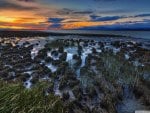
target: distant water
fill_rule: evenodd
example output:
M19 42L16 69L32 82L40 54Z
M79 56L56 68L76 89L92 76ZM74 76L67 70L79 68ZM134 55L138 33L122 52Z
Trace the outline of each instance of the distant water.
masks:
M95 34L102 34L117 35L130 36L131 37L138 38L149 39L150 41L150 31L107 31L93 30L62 30L60 31L51 31L54 32L71 33L80 33Z

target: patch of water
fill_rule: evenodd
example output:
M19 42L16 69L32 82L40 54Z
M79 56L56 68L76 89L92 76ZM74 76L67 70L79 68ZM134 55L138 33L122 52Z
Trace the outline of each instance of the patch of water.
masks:
M69 95L71 100L75 100L76 99L72 91L72 90L67 91L69 92Z
M32 75L25 83L24 81L24 86L28 89L30 89L32 85L31 81L32 79Z
M50 63L51 64L46 64L47 67L53 72L55 72L57 69L57 67L53 65Z
M27 72L23 72L29 74L30 75L34 72L32 71L25 71Z
M128 54L125 54L125 58L127 61L130 57Z
M116 54L119 52L120 52L120 48L114 48L113 46L113 53Z
M77 54L77 52L78 48L76 47L67 47L69 48L65 48L64 51L68 53Z
M85 66L86 58L88 55L86 53L82 53L81 58L82 60L81 67Z
M118 113L134 113L136 109L137 110L141 110L145 109L144 105L137 99L136 100L135 96L133 92L133 89L126 85L125 87L124 85L123 92L123 101L117 105L117 109Z
M42 46L38 45L40 46L34 46L32 50L31 51L31 58L34 59L38 54L39 50L40 50L44 47Z
M47 52L47 56L52 58L54 60L59 60L59 58L61 54L59 52L58 56L55 56L50 53L52 52Z
M66 61L68 62L72 60L73 58L73 54L71 53L67 53L67 56Z
M59 89L59 84L58 80L55 80L54 85L54 91L55 95L62 97L62 94L60 90Z
M144 64L143 64L138 61L133 61L133 65L137 67L140 66L142 66L143 68Z

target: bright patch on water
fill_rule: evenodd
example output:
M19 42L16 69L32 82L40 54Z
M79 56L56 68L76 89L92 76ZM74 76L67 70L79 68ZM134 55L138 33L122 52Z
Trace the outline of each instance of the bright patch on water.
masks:
M125 58L127 61L130 57L128 54L125 54Z
M51 64L46 64L47 67L53 72L55 72L57 69L57 67Z
M73 58L73 54L71 53L67 53L67 56L66 61L68 62L72 60Z

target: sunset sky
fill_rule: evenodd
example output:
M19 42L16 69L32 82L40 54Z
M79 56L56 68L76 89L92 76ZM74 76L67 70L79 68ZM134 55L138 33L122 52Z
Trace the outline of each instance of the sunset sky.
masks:
M21 29L44 30L49 30L72 29L97 29L95 30L102 29L138 29L136 28L143 29L150 29L150 0L0 0L0 29Z

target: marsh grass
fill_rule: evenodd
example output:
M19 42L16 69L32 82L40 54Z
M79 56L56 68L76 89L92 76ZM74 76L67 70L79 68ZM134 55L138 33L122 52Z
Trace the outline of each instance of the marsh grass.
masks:
M0 81L0 113L64 113L65 111L65 109L60 98L53 95L54 94L45 95L44 90L45 86L47 86L46 83L39 83L34 87L31 89L25 89L21 84L11 83L7 83L1 80Z
M138 82L137 79L139 76L141 72L139 72L139 69L128 62L127 61L119 60L119 58L112 54L106 53L102 55L101 58L103 60L105 69L106 69L105 71L109 73L107 74L109 75L105 76L108 80L114 82L112 81L120 80L118 79L122 80L123 83L133 85L133 86Z

